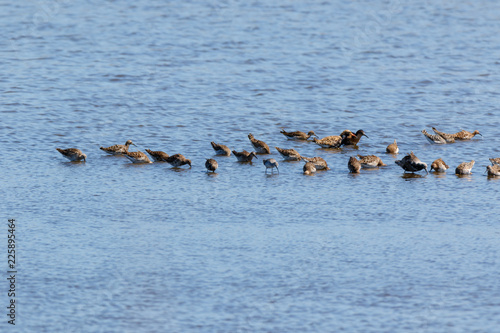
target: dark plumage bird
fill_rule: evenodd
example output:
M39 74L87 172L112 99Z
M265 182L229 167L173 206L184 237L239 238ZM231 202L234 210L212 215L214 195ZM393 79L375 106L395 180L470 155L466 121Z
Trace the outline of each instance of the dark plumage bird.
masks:
M350 133L344 136L342 140L341 145L357 145L359 142L362 136L368 137L362 129L359 129L355 134L349 131Z
M207 159L205 163L205 166L207 170L207 172L209 171L216 172L214 171L218 168L218 164L216 160L214 159Z
M63 156L71 161L79 161L84 160L82 161L86 162L86 157L87 157L81 150L76 148L72 148L64 149L56 148L56 150L60 152Z
M352 173L359 173L361 168L361 164L356 158L356 157L351 156L348 162L348 168L351 174Z
M401 167L406 171L414 173L424 169L428 173L427 167L426 163L422 162L415 156L413 152L410 152L412 153L406 155L403 159L395 161L395 163Z

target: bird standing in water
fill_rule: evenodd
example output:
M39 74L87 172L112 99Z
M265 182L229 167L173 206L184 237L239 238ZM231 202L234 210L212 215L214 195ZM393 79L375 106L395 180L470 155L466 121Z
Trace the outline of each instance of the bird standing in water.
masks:
M351 133L344 133L346 134L343 139L341 145L357 145L359 142L362 136L368 137L362 129L359 129L355 134L349 131Z
M125 144L124 145L120 145L118 144L108 147L101 147L99 148L109 154L114 155L126 155L126 154L128 151L130 145L132 145L136 146L131 140L127 140Z
M235 157L237 158L238 162L252 162L253 157L257 158L257 156L255 152L249 152L245 150L241 151L243 152L238 152L234 150L232 151Z
M405 172L411 172L413 173L424 169L428 173L427 167L426 163L422 162L415 156L413 152L409 153L402 159L394 162L405 170Z
M437 159L431 164L431 166L430 170L434 170L436 172L446 172L446 170L450 168L449 167L441 158Z
M248 136L249 139L257 154L270 154L270 149L268 145L264 142L260 140L255 139L253 135L250 133Z
M460 175L467 175L471 174L471 171L475 163L474 159L470 162L465 162L461 163L459 166L458 165L455 171L455 174Z
M75 162L83 160L83 162L86 162L86 157L87 157L81 150L76 148L72 148L64 149L56 148L56 150L60 152L63 156L71 161Z
M398 148L396 140L395 139L393 143L388 145L386 149L386 152L392 154L398 154L399 152L399 148Z
M146 154L140 151L136 151L138 152L127 152L125 155L131 162L136 163L152 163L151 161Z
M305 132L297 131L291 132L287 132L283 129L279 132L281 133L287 137L288 139L295 140L307 140L312 136L318 137L317 136L314 132L315 131L310 131L306 134Z
M168 157L166 161L174 167L179 167L188 164L191 169L191 160L190 160L186 158L181 154L175 154L173 155Z
M284 159L284 160L289 161L299 161L301 160L301 156L300 155L295 149L285 149L277 147L275 147L276 149Z
M273 174L274 168L276 168L279 174L278 164L279 165L277 161L273 158L269 158L271 159L265 159L264 158L263 163L266 168L266 174L268 169L271 169Z
M310 175L316 172L317 170L315 166L312 162L306 162L303 167L303 173L306 175Z
M153 151L149 149L145 149L148 154L152 157L155 162L167 162L167 160L169 157L170 156L166 153L162 151Z
M361 164L356 158L356 157L351 156L348 162L348 168L351 174L352 173L359 173L361 168Z
M212 147L216 153L216 155L230 156L231 152L231 150L226 146L222 144L218 144L214 142L211 142Z
M216 160L214 159L207 159L205 163L205 166L207 170L207 172L212 170L213 174L218 167L218 164Z

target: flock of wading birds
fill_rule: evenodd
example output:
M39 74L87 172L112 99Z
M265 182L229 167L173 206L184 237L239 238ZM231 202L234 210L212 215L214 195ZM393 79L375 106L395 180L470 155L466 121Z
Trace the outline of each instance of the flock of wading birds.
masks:
M287 132L283 129L280 133L292 140L307 140L313 136L313 142L324 148L340 148L344 146L350 146L357 145L363 135L368 137L363 130L359 130L355 133L349 130L345 130L339 135L334 135L319 139L313 131L306 133L299 131ZM295 149L286 149L275 147L285 161L298 161L302 160L306 162L302 168L305 175L313 174L318 170L329 170L327 163L322 157L315 157L309 158L301 156ZM430 134L425 129L421 132L432 144L445 144L452 143L456 140L469 140L478 134L482 136L479 131L469 132L465 130L452 134L442 132L433 127L434 134ZM147 155L140 151L128 152L130 145L136 145L129 139L123 146L118 144L108 147L100 147L104 152L114 155L124 155L134 163L153 163ZM234 150L232 152L239 162L252 162L252 158L257 158L257 154L270 154L270 148L265 142L258 140L250 133L248 137L255 151L251 152L244 150L239 152ZM359 173L362 168L377 168L385 165L380 158L374 155L358 156L359 160L355 157L349 157L348 168L351 173ZM180 154L170 155L162 151L154 151L147 149L145 150L155 162L166 162L175 167L186 165L191 166L191 161ZM394 162L406 171L414 173L423 170L428 173L427 165L412 152L399 160ZM86 155L76 148L61 149L56 148L63 156L74 162L86 161ZM469 175L476 161L460 163L455 170L456 175ZM487 166L488 176L500 176L500 158L490 158L492 165ZM432 162L430 170L439 173L445 172L450 167L440 158ZM231 156L231 150L225 145L211 142L216 155ZM263 159L266 174L269 168L273 174L275 167L279 174L278 163L274 158ZM214 172L218 167L218 162L211 158L206 160L205 166L208 172ZM386 153L397 154L399 150L395 139L393 143L387 146Z

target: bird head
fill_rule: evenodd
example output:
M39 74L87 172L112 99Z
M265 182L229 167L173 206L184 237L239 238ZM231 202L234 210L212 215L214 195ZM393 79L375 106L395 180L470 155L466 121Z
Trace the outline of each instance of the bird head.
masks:
M361 129L356 132L356 136L364 136L368 138L368 137L362 129Z
M307 135L310 136L318 137L315 133L314 131L309 131Z

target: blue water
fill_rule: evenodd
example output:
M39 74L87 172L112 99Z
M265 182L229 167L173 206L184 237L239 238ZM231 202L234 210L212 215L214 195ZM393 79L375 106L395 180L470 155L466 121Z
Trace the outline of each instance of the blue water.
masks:
M1 210L3 239L7 238L7 218L16 218L17 259L16 332L497 332L500 326L499 241L499 180L483 175L489 158L499 157L500 5L495 1L308 1L247 2L239 1L96 1L76 2L51 0L43 2L0 3L0 23L2 30L0 72ZM247 133L267 142L280 165L280 174L266 174L261 155L253 164L239 164L234 157L215 157L220 165L215 175L205 174L204 159L213 157L210 141L222 142L232 149L252 151ZM133 165L126 158L106 155L98 147L125 143L129 138L138 145L131 150L162 150L170 154L181 153L192 160L192 168L171 169L167 164ZM345 129L366 131L357 149L325 150L310 142L287 141L279 129L314 131L321 137L338 134ZM451 167L446 174L407 176L393 161L412 151L427 164L440 157ZM302 176L302 162L284 162L273 147L294 148L305 156L323 156L332 169L312 176ZM429 144L420 132L433 126L447 132L480 130L484 137L442 146ZM355 154L378 154L388 167L349 175L346 161ZM86 163L69 163L54 148L78 147L88 155ZM7 282L1 284L2 330L13 329L7 322ZM457 164L475 159L473 175L459 178L453 174ZM397 157L385 154L385 147L397 138L401 153Z

